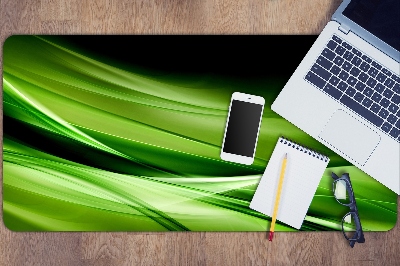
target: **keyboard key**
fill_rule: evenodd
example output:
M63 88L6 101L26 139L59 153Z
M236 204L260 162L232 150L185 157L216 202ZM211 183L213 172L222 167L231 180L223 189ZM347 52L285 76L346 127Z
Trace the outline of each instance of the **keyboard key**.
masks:
M378 113L381 108L378 104L374 103L373 103L370 109L372 112L377 113Z
M394 74L392 77L396 82L400 83L400 76Z
M389 111L393 113L397 113L395 112L399 110L399 107L398 106L394 104L390 104L390 106L388 108Z
M358 56L360 56L361 58L362 53L358 50L355 48L354 49L353 47L352 52Z
M373 102L368 98L364 98L363 102L362 100L362 105L363 105L368 108L371 106Z
M341 46L337 46L335 50L336 54L341 55L341 56L345 53L346 49L345 48Z
M352 46L346 42L342 42L342 46L349 50L353 49L352 48Z
M400 129L400 119L398 119L398 120L395 124L396 127Z
M343 95L340 100L340 102L351 109L358 114L363 117L370 122L378 127L380 127L383 123L383 119L378 116L367 109L352 99L345 95Z
M383 109L381 109L379 113L379 116L385 119L389 114L389 112L387 110Z
M356 56L350 61L354 64L354 65L358 67L362 62L361 58Z
M383 67L381 65L374 61L372 61L371 65L377 69L379 70Z
M383 83L386 79L387 77L385 74L381 73L379 73L376 78L378 81Z
M363 60L369 63L373 62L371 61L373 60L368 57L369 56L363 55L362 58Z
M351 86L354 86L357 82L357 80L352 76L351 76L347 79L347 83Z
M308 73L305 78L307 80L319 88L322 89L326 83L325 81L313 73L312 72L308 72Z
M373 88L374 86L375 88L375 86L377 82L377 81L372 78L369 78L367 82L365 83L368 85Z
M382 98L381 102L380 100L380 105L384 107L385 108L387 108L389 106L390 102L387 98Z
M334 40L339 43L342 43L342 41L337 35L333 35L332 38Z
M396 83L393 88L393 91L399 94L400 94L400 84Z
M378 73L378 70L375 68L371 67L368 72L368 73L370 76L375 78Z
M314 64L311 69L313 72L325 80L329 80L329 79L331 76L331 74L326 70L317 64Z
M341 66L343 64L344 60L344 59L339 56L337 56L333 61L336 65Z
M351 74L356 77L360 74L361 71L356 67L353 67L350 72L350 74Z
M345 81L348 79L349 75L348 73L342 70L339 75L339 78Z
M360 66L358 67L365 72L367 72L368 71L370 67L369 64L365 63L367 62L362 62Z
M381 103L380 101L381 106L387 108L389 106L390 102L388 99L384 98L382 98Z
M338 45L335 41L331 40L330 40L327 45L327 47L331 49L332 50L334 50L337 46Z
M354 88L348 87L345 93L347 93L345 94L349 96L352 97L355 95L356 91Z
M380 102L380 101L382 97L379 93L375 92L371 98L376 102Z
M390 76L391 74L391 73L388 69L384 68L382 68L381 72L382 72L387 75Z
M359 80L363 81L361 82L366 82L368 79L369 78L367 74L363 73L362 73L358 76Z
M338 75L340 72L341 71L339 67L335 65L333 65L333 66L330 70L331 73L335 75Z
M380 93L382 93L385 89L384 85L380 83L378 83L375 87L375 91L376 91Z
M391 101L395 103L395 104L399 104L400 102L400 95L396 94L391 98Z
M344 92L346 90L348 86L345 82L341 81L338 85L337 88L342 91Z
M322 55L326 57L327 59L332 60L335 58L335 53L327 48L326 48L322 51Z
M329 84L328 84L323 88L324 92L325 92L333 97L333 98L338 99L342 96L342 92L335 88Z
M397 120L397 117L395 115L391 114L390 114L387 119L387 120L390 124L394 125Z
M329 61L325 58L323 56L319 56L317 60L317 63L321 66L328 70L332 67L333 63Z
M349 72L352 67L353 66L349 63L351 62L345 61L342 66L342 70L343 68L344 70Z
M363 92L363 94L369 97L371 97L372 93L373 95L373 91L370 87L366 87L366 88Z
M332 76L329 81L329 83L335 86L339 83L340 80L338 80L340 79L334 76Z
M393 87L395 83L393 79L388 78L384 83L388 88L392 88Z
M364 98L365 98L364 95L363 95L359 92L357 92L354 97L354 98L357 102L361 103Z
M363 83L359 81L358 81L356 85L355 86L356 89L361 92L365 89L366 85Z
M393 137L396 138L399 136L400 132L400 130L396 128L393 127L389 134Z
M343 56L343 58L349 61L352 60L353 56L354 58L354 53L353 55L350 51L346 51Z
M391 98L394 93L390 90L389 89L385 89L384 93L383 91L383 96L384 96L389 99Z
M382 130L387 133L391 130L392 127L389 123L385 122L381 127Z

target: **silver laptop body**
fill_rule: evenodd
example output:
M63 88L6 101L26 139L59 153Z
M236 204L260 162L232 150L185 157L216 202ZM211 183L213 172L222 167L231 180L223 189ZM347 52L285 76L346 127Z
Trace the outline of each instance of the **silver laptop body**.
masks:
M400 195L400 51L400 0L344 0L332 17L279 95L272 105L271 109L380 182L393 191Z

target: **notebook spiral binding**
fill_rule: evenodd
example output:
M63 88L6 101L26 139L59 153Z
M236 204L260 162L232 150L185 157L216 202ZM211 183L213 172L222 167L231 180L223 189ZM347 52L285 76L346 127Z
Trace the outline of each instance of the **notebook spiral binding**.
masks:
M279 141L284 144L294 148L295 149L299 150L302 152L307 153L312 156L323 161L327 162L329 159L328 157L307 147L299 144L294 141L293 141L282 136Z

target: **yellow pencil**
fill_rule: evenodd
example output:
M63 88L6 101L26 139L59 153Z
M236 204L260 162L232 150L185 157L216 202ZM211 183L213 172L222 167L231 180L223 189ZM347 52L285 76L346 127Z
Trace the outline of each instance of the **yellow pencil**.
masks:
M274 233L274 229L276 221L278 209L280 198L284 177L287 161L287 153L286 153L284 158L282 164L279 181L278 185L278 189L275 201L274 209L273 213L271 226L270 228L269 241L272 241Z

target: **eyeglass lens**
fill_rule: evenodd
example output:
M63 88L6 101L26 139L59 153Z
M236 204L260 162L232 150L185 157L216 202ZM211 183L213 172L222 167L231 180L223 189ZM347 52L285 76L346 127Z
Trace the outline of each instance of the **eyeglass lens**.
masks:
M343 218L342 223L343 233L348 240L357 240L359 237L356 233L358 218L355 213L354 213L350 212L352 213L347 213Z
M334 195L336 199L340 204L347 205L351 203L351 201L346 185L346 181L342 180L338 180L334 182L333 183L333 187Z

